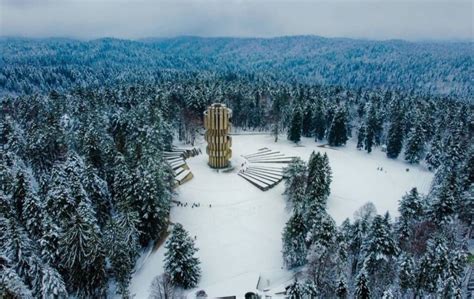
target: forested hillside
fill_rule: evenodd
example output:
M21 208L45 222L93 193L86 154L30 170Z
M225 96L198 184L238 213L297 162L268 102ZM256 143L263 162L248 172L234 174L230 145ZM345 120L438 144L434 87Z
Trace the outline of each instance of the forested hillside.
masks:
M324 210L330 190L330 166L323 156L313 155L308 166L298 160L288 172L287 185L295 192L287 197L294 210L284 234L284 258L288 269L307 264L308 275L322 296L350 290L369 291L380 298L385 288L412 294L450 296L458 295L466 263L463 230L472 225L474 168L473 149L474 115L472 82L473 59L469 44L449 44L331 40L313 37L271 39L213 39L185 38L141 41L103 40L90 41L5 39L1 41L2 52L0 77L1 99L0 205L1 289L6 298L54 297L58 296L103 297L111 283L126 298L134 264L142 248L162 238L167 226L173 192L171 172L163 161L162 152L170 147L174 138L193 143L202 126L201 113L211 102L223 102L233 109L233 126L240 128L264 131L275 135L288 132L288 139L297 142L302 135L324 141L333 147L344 146L348 138L355 138L359 149L370 154L374 147L383 148L388 158L428 166L436 175L430 193L422 196L413 190L400 201L400 220L368 212L338 228ZM341 286L336 288L331 280L336 278Z
M84 41L60 39L33 40L8 38L0 40L1 56L0 88L4 91L19 93L84 86L131 82L146 80L152 82L168 75L167 71L180 72L224 72L232 76L237 73L255 77L264 75L275 80L297 83L335 85L352 88L374 88L391 89L438 95L449 95L464 99L472 97L474 92L471 82L474 75L472 42L438 43L433 42L415 43L400 41L369 41L345 39L330 39L312 36L299 36L268 39L248 38L209 38L187 37L134 41L111 39Z

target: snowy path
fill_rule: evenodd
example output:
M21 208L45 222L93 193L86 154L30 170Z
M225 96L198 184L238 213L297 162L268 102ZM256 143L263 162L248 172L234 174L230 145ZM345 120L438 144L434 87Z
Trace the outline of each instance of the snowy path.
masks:
M243 161L242 155L252 153L261 148L266 147L289 156L299 156L306 161L313 150L324 152L328 154L333 173L332 193L328 202L328 211L339 224L367 201L372 201L380 214L388 210L393 216L397 215L398 201L404 193L416 185L423 194L429 188L433 175L421 167L414 167L398 160L386 159L385 154L378 151L369 154L357 150L352 142L347 147L336 150L320 147L312 139L303 139L299 147L281 138L278 143L273 143L273 137L266 135L238 135L233 137L233 165L237 166L233 172L228 173L218 172L208 167L205 154L186 160L194 175L193 179L177 189L178 195L177 200L188 203L187 207L173 207L170 221L182 223L192 236L196 236L196 243L203 273L199 289L204 289L210 297L235 295L239 297L255 289L259 274L263 273L270 278L272 273L281 280L291 274L283 270L281 254L281 234L283 227L289 216L283 196L284 184L281 183L272 189L264 192L256 188L237 175L240 165ZM129 290L139 298L147 298L149 291L149 286L153 277L163 272L164 247L161 247L148 258L143 266L135 273ZM200 203L199 207L190 208L193 203ZM205 144L200 144L204 153ZM381 166L383 171L377 170Z

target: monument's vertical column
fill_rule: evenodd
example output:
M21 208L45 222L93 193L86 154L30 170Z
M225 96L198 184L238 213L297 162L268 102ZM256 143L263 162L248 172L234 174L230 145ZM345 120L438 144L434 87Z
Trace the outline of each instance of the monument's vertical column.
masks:
M206 151L209 157L209 161L208 164L213 168L224 168L229 166L229 161L232 155L231 146L231 138L229 135L231 127L230 122L232 111L223 104L215 103L208 107L204 114L204 125L206 130L205 139L208 143Z

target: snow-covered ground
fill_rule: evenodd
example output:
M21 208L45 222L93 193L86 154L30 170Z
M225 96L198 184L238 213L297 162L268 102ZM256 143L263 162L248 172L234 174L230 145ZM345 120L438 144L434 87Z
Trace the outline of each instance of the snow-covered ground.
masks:
M289 216L289 212L282 194L284 187L283 181L273 189L263 192L237 175L240 166L244 160L241 155L252 153L264 147L279 151L289 156L299 156L306 161L313 150L327 153L333 173L333 181L331 187L331 195L328 201L328 211L338 224L351 215L361 206L371 200L380 214L388 210L393 216L397 215L398 200L413 187L417 187L422 194L428 191L433 175L421 166L413 166L399 160L391 160L377 149L370 154L357 150L354 143L350 142L346 147L333 149L320 147L311 139L304 138L298 146L286 140L283 135L276 144L270 135L234 135L233 140L233 156L232 161L236 168L232 173L217 172L207 166L207 155L203 154L186 160L194 176L192 180L177 188L177 199L183 203L188 203L187 207L173 207L171 213L171 222L182 224L196 240L196 244L199 249L198 255L201 261L202 277L198 288L189 292L190 298L198 289L204 289L210 297L234 295L241 299L247 291L255 291L259 276L269 280L271 285L278 286L291 277L291 273L283 269L281 253L281 232ZM147 298L151 281L157 275L163 272L164 245L137 263L137 269L131 283L130 290L137 298ZM205 154L205 143L201 141L198 145ZM192 208L193 203L197 203L201 206Z

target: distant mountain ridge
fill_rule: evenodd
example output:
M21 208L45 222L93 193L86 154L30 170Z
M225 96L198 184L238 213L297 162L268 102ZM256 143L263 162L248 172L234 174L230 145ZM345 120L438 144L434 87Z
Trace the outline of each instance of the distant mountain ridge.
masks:
M18 92L22 87L13 87L7 82L14 78L21 81L30 80L20 78L16 75L34 66L44 72L57 72L56 76L63 76L62 72L66 70L74 75L70 78L65 78L62 88L71 86L79 82L83 85L88 85L89 76L95 77L93 81L104 80L109 83L116 79L136 76L131 71L150 76L157 72L170 71L187 72L192 71L229 72L268 76L294 83L339 85L350 88L375 88L412 90L419 92L465 98L473 98L474 90L471 82L474 77L474 55L472 42L409 42L400 40L376 41L341 38L329 38L314 36L294 36L270 38L233 38L229 37L215 38L185 36L172 38L151 38L134 41L109 38L86 41L67 39L36 39L0 38L1 56L0 89ZM36 86L32 90L44 90L52 87ZM26 83L35 85L35 80Z

